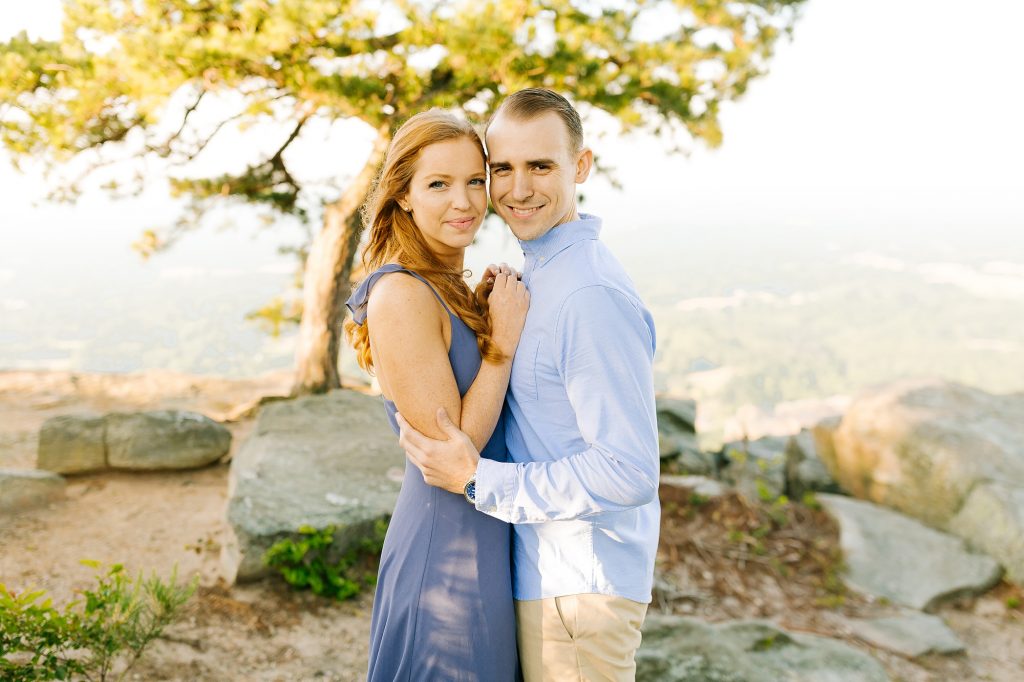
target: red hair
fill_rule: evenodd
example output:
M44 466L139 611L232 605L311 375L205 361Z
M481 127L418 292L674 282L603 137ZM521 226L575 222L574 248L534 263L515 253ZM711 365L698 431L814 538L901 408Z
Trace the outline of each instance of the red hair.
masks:
M407 193L421 151L431 144L464 138L474 141L484 161L486 157L481 139L471 124L439 109L433 109L413 115L396 132L386 154L381 172L363 209L363 219L369 230L368 242L362 253L362 262L368 275L388 262L396 262L426 278L441 295L450 308L475 334L482 358L492 362L502 361L503 356L491 339L491 326L487 304L488 287L482 281L474 294L465 280L466 273L446 265L431 251L411 216L399 206L398 199ZM357 352L357 361L367 371L373 373L373 361L366 320L361 326L349 318L344 325L346 336Z

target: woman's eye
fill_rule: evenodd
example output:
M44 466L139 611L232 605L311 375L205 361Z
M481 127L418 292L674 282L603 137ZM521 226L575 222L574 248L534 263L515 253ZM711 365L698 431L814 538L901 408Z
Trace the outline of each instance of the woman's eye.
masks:
M439 189L445 187L445 182L438 180L431 182L428 187L431 189Z
M486 185L485 184L485 180L481 178L475 178L470 181L470 185L482 186Z

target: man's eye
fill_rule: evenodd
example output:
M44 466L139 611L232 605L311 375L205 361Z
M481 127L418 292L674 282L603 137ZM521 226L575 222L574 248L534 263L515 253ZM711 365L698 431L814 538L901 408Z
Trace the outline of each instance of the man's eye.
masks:
M496 168L492 170L492 174L495 175L502 176L506 175L510 172L510 168Z
M546 171L550 169L550 166L549 166L545 164L539 164L535 166L534 165L535 170Z

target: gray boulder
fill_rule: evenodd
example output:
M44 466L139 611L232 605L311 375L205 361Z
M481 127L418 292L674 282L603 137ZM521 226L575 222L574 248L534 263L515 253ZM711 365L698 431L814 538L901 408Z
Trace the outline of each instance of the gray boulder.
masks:
M940 617L913 611L909 611L898 615L863 620L847 619L846 624L854 635L872 645L889 650L907 657L914 658L930 653L947 654L961 653L966 650L963 643Z
M208 465L223 457L230 449L231 433L226 427L201 414L178 410L162 410L131 413L110 413L103 416L65 415L52 418L43 423L40 433L37 463L38 468L63 473L79 473L109 469L142 470L186 469Z
M1024 584L1024 488L1015 488L995 483L986 483L975 486L955 517L949 522L949 531L968 540L972 546L998 559L1006 569L1007 577L1019 584Z
M688 490L692 493L708 499L720 497L728 491L727 487L717 480L702 476L661 474L659 484Z
M721 473L721 478L735 487L750 500L773 500L786 492L786 454L789 437L767 436L752 441L739 441L728 443L723 447L723 455L727 464Z
M693 434L676 434L671 437L659 432L659 449L662 465L662 470L680 474L705 475L714 475L716 467L714 454L701 450L697 436Z
M120 469L145 470L180 469L204 466L215 462L230 450L231 434L227 428L201 414L176 410L133 413L113 413L106 416L107 463L110 467Z
M46 505L64 498L66 486L66 479L50 471L32 470L0 469L0 513L15 513Z
M692 399L683 399L658 396L656 400L656 408L659 426L664 424L665 428L673 432L696 433L697 407L696 401Z
M835 452L834 436L841 423L841 416L832 416L817 422L810 430L814 443L814 449L817 456L831 476L837 469L837 458Z
M790 438L786 445L785 460L786 493L791 499L800 500L806 492L840 492L839 487L829 473L824 463L818 454L818 446L814 433L805 429Z
M60 473L81 473L106 469L105 423L103 417L82 415L61 415L46 420L40 429L37 456L37 468Z
M658 397L656 401L656 407L659 436L659 453L663 464L663 468L673 473L703 475L713 475L715 471L714 455L701 450L696 432L696 420L697 406L695 400Z
M869 655L830 638L788 632L767 621L740 621L713 625L691 618L650 614L644 623L642 644L636 656L638 682L887 682L889 678L880 664Z
M947 599L985 592L999 581L1002 572L997 562L987 556L969 551L962 539L930 528L907 516L871 503L839 495L819 494L817 499L840 526L840 545L847 565L845 580L853 588L867 594L885 598L895 603L918 609L931 610Z
M854 495L902 511L934 527L954 532L1003 563L1011 580L1024 581L1024 445L1024 395L996 395L962 385L938 380L906 380L866 391L853 402L833 436L834 454L823 458L839 484Z
M262 408L252 434L232 459L229 477L227 517L233 536L224 546L221 557L225 577L231 582L255 579L269 572L262 562L262 554L279 539L300 537L297 530L305 524L321 530L332 524L337 528L331 551L339 555L354 543L372 533L378 522L389 519L395 505L405 467L405 457L387 421L381 400L348 390L336 390L325 394L272 403Z

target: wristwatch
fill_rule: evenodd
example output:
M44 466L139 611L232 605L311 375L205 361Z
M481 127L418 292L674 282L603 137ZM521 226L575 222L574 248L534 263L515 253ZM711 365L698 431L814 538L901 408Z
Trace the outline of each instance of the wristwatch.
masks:
M464 486L464 495L468 502L474 505L476 501L475 499L476 491L475 487L476 481L475 473Z

